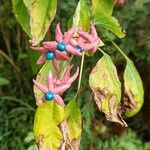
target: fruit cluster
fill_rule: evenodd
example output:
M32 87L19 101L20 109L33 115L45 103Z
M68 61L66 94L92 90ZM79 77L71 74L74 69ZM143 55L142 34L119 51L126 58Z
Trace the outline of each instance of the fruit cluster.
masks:
M41 64L48 60L48 61L52 61L53 65L57 72L60 72L59 62L62 61L69 61L70 59L69 55L73 55L82 56L83 52L95 53L95 52L99 46L100 42L100 38L99 38L95 27L92 23L91 26L91 31L89 32L83 32L82 28L76 29L78 28L73 27L63 34L62 33L60 28L60 24L57 24L55 32L55 41L47 41L42 43L42 47L37 47L31 46L32 49L40 52L41 54L40 58L37 60L37 64ZM62 106L64 106L65 105L60 95L70 87L72 82L76 79L79 73L79 67L77 67L77 69L75 73L71 78L70 75L70 71L72 67L73 66L69 64L64 73L61 79L59 79L57 75L53 75L50 71L46 79L47 83L47 86L44 85L34 80L33 81L36 87L38 88L45 94L43 100L50 100L55 99L58 104Z

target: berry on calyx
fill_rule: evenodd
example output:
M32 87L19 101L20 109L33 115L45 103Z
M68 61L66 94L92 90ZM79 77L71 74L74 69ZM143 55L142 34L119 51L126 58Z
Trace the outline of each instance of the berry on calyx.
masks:
M66 44L63 42L59 42L57 45L57 49L60 51L65 51L66 49Z
M82 52L83 51L82 48L78 45L77 44L76 48L78 52Z
M51 52L47 52L46 54L46 58L47 60L51 60L55 57L55 53L50 51Z
M52 92L48 92L46 93L45 94L45 99L48 101L50 101L54 99L54 95L56 95Z

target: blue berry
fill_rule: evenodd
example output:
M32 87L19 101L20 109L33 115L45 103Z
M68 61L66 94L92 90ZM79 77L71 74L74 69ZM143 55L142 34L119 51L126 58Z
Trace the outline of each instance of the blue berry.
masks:
M46 58L47 60L51 60L55 57L55 53L53 52L47 52L46 54Z
M59 42L57 45L57 49L60 51L65 51L66 49L66 44L63 42Z
M54 99L54 95L56 95L52 92L49 92L45 93L45 99L48 101L52 101L50 100Z
M78 52L82 52L82 48L78 45L77 44L76 48Z

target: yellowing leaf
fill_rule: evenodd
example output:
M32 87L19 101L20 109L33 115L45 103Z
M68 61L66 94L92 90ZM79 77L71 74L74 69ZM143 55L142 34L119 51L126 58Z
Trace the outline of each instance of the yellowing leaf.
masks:
M144 92L141 78L140 78L139 74L132 61L128 58L127 61L127 63L124 74L124 79L125 93L124 102L123 106L125 110L125 116L127 117L131 117L137 113L141 108L143 104L144 100Z
M75 99L74 99L68 103L65 108L65 119L61 124L61 130L63 134L64 140L64 142L62 144L61 149L67 149L74 150L78 150L80 145L80 141L82 129L81 124L82 124L81 117L81 113L77 103Z
M88 31L90 27L90 25L91 15L89 6L87 5L87 1L85 0L80 0L78 3L75 13L73 17L73 26L78 26L82 27L85 31Z
M64 108L58 105L55 101L51 101L51 102L42 103L37 109L35 116L34 125L34 133L37 143L38 148L42 150L57 150L61 145L63 137L61 132L58 126L63 120L64 118Z
M94 98L97 105L101 112L105 113L106 119L111 121L120 123L123 126L127 126L125 122L123 120L121 116L121 112L120 112L119 108L121 97L121 84L118 78L116 68L111 59L107 54L103 52L103 57L98 61L96 65L93 69L90 75L89 80L89 84L94 94Z
M34 45L36 45L40 43L43 39L51 23L54 18L56 12L57 4L57 0L24 0L25 5L27 6L30 17L30 21L31 35L32 36L31 43Z
M69 102L70 103L66 105L65 110L65 115L66 119L69 129L69 134L72 139L76 139L80 138L82 129L81 126L81 113L78 105L75 99L73 99L73 100Z

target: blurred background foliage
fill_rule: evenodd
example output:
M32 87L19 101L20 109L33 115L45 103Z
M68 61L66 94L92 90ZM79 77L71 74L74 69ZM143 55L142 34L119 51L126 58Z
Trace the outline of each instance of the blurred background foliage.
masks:
M80 100L80 107L82 112L83 124L83 129L81 143L81 150L146 150L150 150L150 121L149 117L150 113L150 93L148 92L150 81L150 74L149 70L150 62L150 55L149 51L150 47L150 4L150 0L127 0L124 7L115 7L114 16L119 19L127 33L126 37L120 40L116 39L115 36L109 33L109 37L113 39L134 62L142 78L145 91L145 102L141 111L135 116L126 120L130 128L129 130L112 123L106 121L103 115L99 111L93 100L93 96L88 86L88 75L101 55L99 51L92 57L86 57L84 68L84 72L82 80L82 86ZM0 3L0 150L35 150L35 144L34 137L32 132L34 115L36 107L32 90L33 85L32 80L39 68L34 66L38 53L29 51L28 40L29 40L26 34L25 34L16 20L13 13L11 0L1 0ZM50 30L44 39L49 39L53 34L56 23L60 21L64 31L66 30L68 21L74 12L77 4L77 0L60 0L57 13ZM110 54L118 68L118 71L121 77L125 65L125 61L121 55L115 50L110 43L106 40L102 29L99 32L105 44L104 50L109 54ZM64 96L67 102L75 96L77 82ZM78 65L79 61L78 58L75 58L74 62Z

